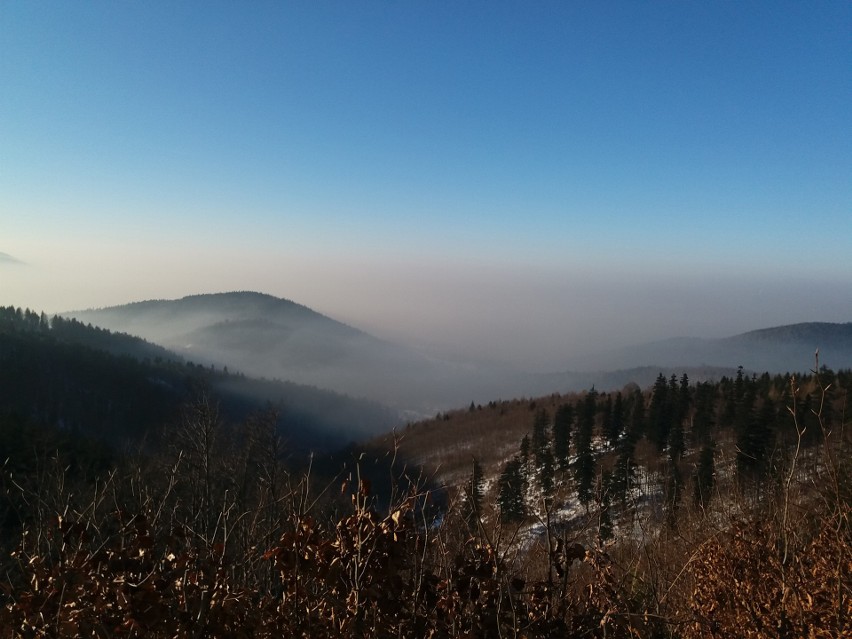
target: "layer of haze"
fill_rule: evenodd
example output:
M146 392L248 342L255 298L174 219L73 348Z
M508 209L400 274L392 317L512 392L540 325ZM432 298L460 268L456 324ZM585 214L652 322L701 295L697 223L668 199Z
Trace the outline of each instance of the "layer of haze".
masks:
M256 290L291 299L375 334L451 355L513 362L530 369L555 370L589 363L582 356L611 347L681 335L717 337L796 321L852 321L852 4L847 2L661 3L218 3L12 3L0 8L0 302L52 312L215 291Z

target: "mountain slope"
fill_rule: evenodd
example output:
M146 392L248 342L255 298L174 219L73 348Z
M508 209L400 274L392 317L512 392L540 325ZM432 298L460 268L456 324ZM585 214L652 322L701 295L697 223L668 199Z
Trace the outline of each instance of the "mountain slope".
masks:
M200 390L208 390L220 402L227 418L238 422L253 412L271 407L279 413L279 431L295 448L318 450L387 430L398 423L395 414L378 404L291 382L259 380L186 362L162 348L133 337L83 325L78 320L56 317L49 322L33 313L0 306L0 413L15 413L41 424L79 431L94 438L122 445L143 438L173 422L182 404L193 400Z

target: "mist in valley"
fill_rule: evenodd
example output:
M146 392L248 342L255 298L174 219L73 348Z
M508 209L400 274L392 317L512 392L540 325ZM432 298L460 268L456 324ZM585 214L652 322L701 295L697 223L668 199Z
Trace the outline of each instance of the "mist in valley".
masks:
M633 367L806 368L817 345L833 367L849 362L807 339L793 351L775 348L763 360L751 357L747 346L714 342L753 330L805 322L848 322L852 317L850 184L847 4L738 6L506 4L484 13L476 5L377 5L210 7L152 5L80 11L72 4L41 12L25 4L9 6L0 39L2 85L13 99L0 104L3 155L0 191L0 302L54 314L229 291L257 291L297 303L285 312L243 299L218 308L136 305L119 316L91 313L79 317L162 344L203 364L328 388L426 415L453 405L629 381Z
M418 343L417 336L388 329L395 339L383 339L294 302L263 294L246 292L195 296L68 313L84 322L140 336L170 349L188 360L257 377L284 380L365 398L396 408L405 419L417 419L447 409L499 399L588 389L616 390L631 382L647 387L659 372L679 374L688 370L693 380L714 379L734 373L739 366L754 372L806 371L813 366L813 350L823 347L823 364L843 366L852 359L849 325L810 325L809 330L713 337L680 337L622 345L629 334L647 335L686 320L683 311L675 317L654 316L655 309L629 306L629 297L614 297L606 309L603 300L576 295L564 297L594 309L595 317L573 313L558 303L560 291L555 286L550 297L537 300L521 297L507 300L502 314L494 307L478 309L483 319L477 322L463 315L476 308L462 303L432 307L432 320L462 309L445 333L433 332L431 347ZM745 305L732 294L711 296L704 290L705 304L721 312L724 300ZM705 330L721 331L720 325L734 320L720 316L719 325L709 324L705 313ZM612 318L632 318L636 325L624 328ZM575 317L573 326L560 324L555 317ZM689 297L677 300L675 290L671 302L688 305ZM692 330L702 327L697 318Z

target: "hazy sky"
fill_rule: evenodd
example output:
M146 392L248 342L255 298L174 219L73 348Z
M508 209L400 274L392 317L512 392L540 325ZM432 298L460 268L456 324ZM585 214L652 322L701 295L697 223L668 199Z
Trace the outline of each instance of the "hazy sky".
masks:
M573 352L678 335L718 336L801 320L852 321L852 6L851 2L249 2L32 2L0 1L0 302L52 311L238 289L257 290L289 298L375 333L455 352L554 368Z

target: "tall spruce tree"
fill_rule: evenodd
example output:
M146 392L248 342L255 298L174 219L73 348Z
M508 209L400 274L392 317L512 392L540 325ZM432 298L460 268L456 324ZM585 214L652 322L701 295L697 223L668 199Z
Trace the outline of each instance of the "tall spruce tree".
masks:
M604 443L609 445L611 441L610 436L610 432L612 428L613 398L611 394L604 394L603 399L601 413L602 434Z
M540 464L538 468L538 483L544 496L548 498L553 496L555 485L555 466L553 453L551 448L547 447L542 452L540 456Z
M742 390L737 401L734 422L734 429L736 437L736 457L737 469L740 479L754 479L758 474L760 463L753 446L753 439L751 431L755 426L757 419L755 412L755 389L748 381L744 379Z
M635 449L637 438L631 428L619 442L617 447L618 455L612 474L612 493L621 501L622 505L626 504L629 492L636 484L636 472Z
M677 514L679 509L683 484L683 477L678 463L670 459L668 467L665 491L665 497L664 508L666 516L666 521L670 528L674 528L677 521Z
M531 453L531 445L529 435L524 435L520 443L519 456L520 470L523 482L523 489L530 485L530 481L533 475L532 469L534 457Z
M569 450L574 417L574 409L572 404L567 403L560 406L557 410L554 417L553 434L553 448L556 466L561 471L567 471L569 464Z
M707 507L710 501L715 483L715 446L713 440L708 440L704 444L699 455L698 464L694 478L694 504L703 509Z
M694 414L692 422L692 429L690 434L692 445L700 448L710 440L715 424L715 410L716 386L708 382L703 382L696 385L694 396Z
M638 442L645 434L647 429L646 424L646 414L645 399L642 391L637 389L633 394L632 399L632 403L630 415L630 430L634 438L634 442Z
M472 461L471 475L465 489L465 519L471 528L476 528L478 520L480 516L482 502L484 498L484 478L482 468L478 460L474 457Z
M592 445L597 405L597 393L593 387L586 395L582 401L579 413L576 441L576 449L577 457L574 467L574 475L580 502L587 507L592 498L596 471L596 463Z
M616 446L621 435L624 429L624 401L621 392L618 392L615 398L610 417L607 437L611 446Z
M497 503L502 521L509 522L522 521L525 515L525 507L523 489L524 482L521 469L522 464L519 457L515 456L507 462L498 480L498 492Z
M598 536L601 541L607 541L613 537L614 525L612 519L611 512L612 492L611 494L612 478L610 471L603 471L601 479L598 497L598 511L599 515L598 524Z
M671 424L671 401L668 382L661 371L658 376L653 388L648 418L648 436L657 447L659 451L663 451L667 445L669 432Z
M549 448L550 443L548 436L549 417L547 411L543 408L537 410L534 417L531 442L531 447L537 466L541 465L541 456L544 451Z
M772 401L768 397L763 399L759 408L752 408L748 414L748 420L744 416L742 426L738 422L737 435L737 467L741 477L747 477L751 479L759 479L763 477L767 470L773 442L773 433L776 417L775 408Z
M675 420L682 422L686 420L692 406L692 391L689 382L688 374L684 371L679 383L679 388L676 401L677 406L675 411L676 413Z

